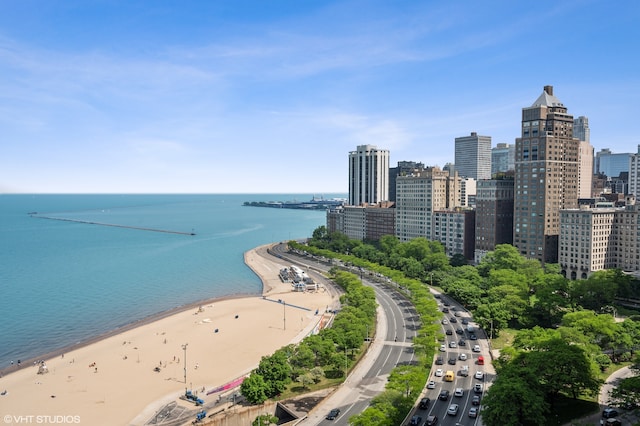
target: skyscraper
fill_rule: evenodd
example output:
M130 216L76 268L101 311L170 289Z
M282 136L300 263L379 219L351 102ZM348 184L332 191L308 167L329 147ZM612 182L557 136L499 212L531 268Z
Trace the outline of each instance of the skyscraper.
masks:
M491 136L479 136L476 132L472 132L470 136L467 136L455 138L455 170L460 177L468 177L478 180L491 178Z
M389 199L389 150L379 150L376 146L370 145L362 145L357 147L357 150L349 153L349 205L374 204Z
M589 142L590 144L590 132L588 118L584 116L579 116L578 118L574 119L574 123L573 136L578 139L582 141Z
M538 259L542 262L555 263L558 258L558 241L560 221L560 210L578 208L578 164L579 140L573 137L573 116L567 113L567 109L553 93L553 86L545 86L543 92L531 106L522 109L521 137L516 139L514 214L514 244L525 257Z
M502 143L498 143L496 147L492 148L491 153L491 175L493 177L499 173L503 174L515 170L515 146L512 144Z

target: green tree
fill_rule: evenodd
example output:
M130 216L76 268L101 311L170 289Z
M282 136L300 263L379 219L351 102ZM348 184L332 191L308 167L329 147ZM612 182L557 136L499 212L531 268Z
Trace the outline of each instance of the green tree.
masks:
M488 425L525 426L533 425L540 426L546 425L549 411L549 406L545 400L545 393L536 385L535 374L529 371L517 372L513 371L502 371L487 392L482 402L483 406L482 415L483 423Z
M241 393L246 399L246 400L252 404L261 404L268 399L267 395L268 387L263 377L254 372L242 382L240 389Z
M263 378L267 387L266 395L269 398L276 396L283 392L287 385L291 380L291 366L284 350L279 350L270 356L262 357L258 367L255 371Z

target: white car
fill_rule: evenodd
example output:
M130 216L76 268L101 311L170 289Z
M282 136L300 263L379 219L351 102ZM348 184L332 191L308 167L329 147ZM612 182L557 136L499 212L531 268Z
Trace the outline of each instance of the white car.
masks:
M464 361L468 360L467 359L467 354L465 353L460 353L459 356L459 360Z
M429 381L427 385L427 389L435 389L436 385L435 381L431 380L432 381Z
M451 341L450 343L449 341L449 347L452 348L457 348L457 343L455 341Z
M479 380L483 380L484 378L484 372L480 371L477 371L475 374L475 378Z
M474 392L477 393L482 393L483 391L483 385L481 384L475 384L474 387Z
M479 345L474 345L472 349L473 352L480 352L481 350Z
M464 396L464 392L462 388L456 388L454 392L454 396L457 397L462 397Z
M446 351L446 347L443 343L441 346L440 344L440 349L438 349L442 352L445 352Z
M435 372L435 376L438 377L442 377L443 375L443 369L437 369Z
M459 407L458 404L451 404L448 409L447 412L448 415L455 416L458 414Z
M447 319L444 319L441 321L442 325L448 325L449 323Z

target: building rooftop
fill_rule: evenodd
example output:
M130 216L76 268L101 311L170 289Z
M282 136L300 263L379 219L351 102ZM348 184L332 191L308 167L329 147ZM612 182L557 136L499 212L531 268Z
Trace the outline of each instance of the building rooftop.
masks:
M558 98L553 95L553 86L545 86L543 92L536 100L533 104L532 107L546 106L551 107L565 107L562 103Z

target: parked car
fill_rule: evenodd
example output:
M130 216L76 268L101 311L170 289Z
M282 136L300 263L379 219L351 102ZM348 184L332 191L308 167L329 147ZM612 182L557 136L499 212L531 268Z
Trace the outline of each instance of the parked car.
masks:
M449 341L449 348L457 348L457 343L455 341L451 341L450 343Z
M448 364L451 365L455 365L457 360L455 356L448 358Z
M440 351L442 352L446 351L446 345L442 344L441 346L440 344Z
M480 346L476 344L476 345L473 346L472 351L475 352L479 352L481 351Z
M461 361L466 361L467 359L467 354L465 353L460 353L458 357Z
M622 422L616 418L608 418L604 423L605 425L610 426L622 426Z
M447 412L448 415L452 416L456 416L458 413L459 408L458 404L451 404L448 409Z
M428 408L428 407L430 403L430 399L428 398L422 398L419 403L419 407L420 409L424 409Z
M444 361L443 362L443 358L442 356L438 356L436 359L436 365L443 365Z
M477 393L482 393L483 391L483 385L481 384L475 384L474 387L474 392Z
M483 380L484 378L484 372L480 371L477 371L475 374L475 378L479 380Z
M442 377L444 373L443 370L444 369L437 369L434 374L435 374L436 377Z
M466 347L466 341L464 339L460 339L458 343L459 347L460 346Z
M605 418L613 418L618 416L619 414L617 410L613 408L606 408L603 410L602 417Z
M456 334L460 335L464 334L464 332L462 328L458 327L457 329L456 327Z
M451 335L453 334L452 330L448 329L447 329L445 333L447 334L445 335Z
M470 334L469 339L471 340L475 340L473 341L477 340L477 338L476 334Z
M449 319L451 323L457 323L457 319L455 317L454 315L454 317L450 317L450 319Z
M447 319L443 319L441 322L442 325L448 325L449 323Z
M335 408L333 409L332 409L326 417L327 420L332 420L336 419L339 415L340 413L340 409Z
M462 322L463 325L468 325L469 320L467 318L463 318L461 322Z

